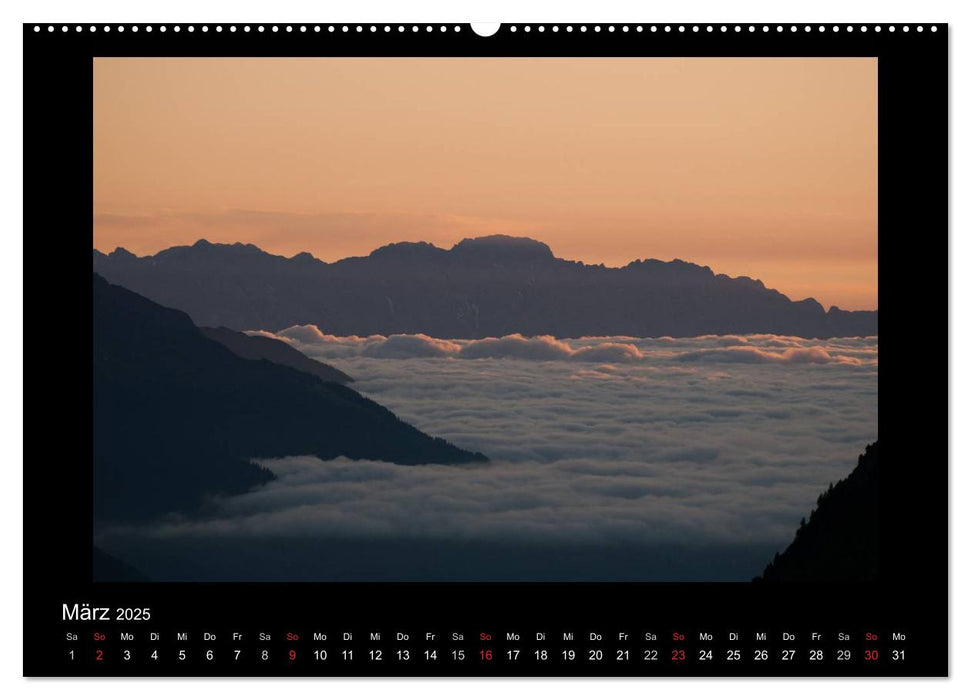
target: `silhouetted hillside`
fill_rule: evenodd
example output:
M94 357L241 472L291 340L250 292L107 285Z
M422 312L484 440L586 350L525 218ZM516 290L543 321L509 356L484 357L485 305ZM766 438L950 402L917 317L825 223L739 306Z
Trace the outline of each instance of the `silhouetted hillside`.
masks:
M353 382L352 377L329 365L310 358L283 341L259 335L252 336L225 328L200 328L203 334L227 347L235 354L246 359L265 360L312 374L326 381L345 383Z
M93 580L103 582L141 582L150 580L138 570L125 562L108 554L99 548L94 546L93 551L92 570Z
M158 305L94 274L93 302L94 374L94 498L96 519L144 519L169 511L191 511L202 506L208 494L244 492L273 478L272 474L253 463L253 459L308 454L327 460L341 455L356 459L374 459L406 464L431 463L461 463L486 460L482 454L466 452L441 439L428 436L397 418L388 410L344 386L269 361L244 359L202 334L184 313Z
M163 304L184 310L199 324L245 330L278 330L292 325L313 323L327 332L342 335L420 333L449 338L477 338L515 333L576 337L585 335L678 336L739 333L772 333L813 337L876 335L876 311L847 312L834 307L827 311L813 299L794 301L748 277L732 278L686 261L637 260L619 269L557 259L545 244L525 238L492 236L463 240L448 251L427 243L396 243L379 248L367 256L325 263L304 252L291 258L268 254L252 245L199 242L140 258L120 248L107 256L94 250L94 269L113 282L124 285Z
M878 532L877 511L878 489L878 443L872 443L859 458L857 467L844 479L819 496L816 509L812 512L808 521L804 520L793 541L782 554L777 554L757 581L867 581L876 579L878 560Z

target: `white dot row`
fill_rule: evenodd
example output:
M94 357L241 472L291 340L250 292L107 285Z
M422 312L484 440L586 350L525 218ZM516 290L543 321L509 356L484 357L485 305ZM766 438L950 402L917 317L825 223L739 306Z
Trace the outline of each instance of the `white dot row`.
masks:
M898 27L894 25L844 25L817 25L693 25L608 25L604 26L570 25L526 25L522 26L510 25L507 30L514 33L520 30L524 32L544 32L548 29L553 32L600 32L604 30L608 32L673 32L712 33L718 31L725 33L732 31L736 33L761 31L765 33L772 31L809 32L866 32L897 31ZM434 32L437 27L430 25L295 25L227 25L213 25L214 31L273 32L313 32L343 33L368 31L374 33L382 30L387 33L394 32ZM116 31L122 33L126 31L126 25L104 25L100 30L106 32ZM127 29L133 32L153 32L153 26L130 25ZM159 25L156 30L163 33L169 30L178 33L183 29L180 25L169 26ZM60 32L70 32L71 26L60 24ZM439 32L449 32L450 26L438 25ZM911 32L911 25L900 25L900 31ZM190 25L184 29L190 33L197 31L196 26ZM198 30L202 32L210 32L210 26L202 25ZM54 25L47 25L46 30L53 33L58 28ZM97 32L100 27L89 24L88 31ZM34 25L34 33L43 31L42 25ZM918 32L926 31L923 24L913 28ZM80 25L74 25L74 31L81 32L85 29ZM451 25L453 32L461 31L460 25ZM937 25L929 25L929 31L938 32Z
M398 25L394 27L387 25L381 27L377 25L272 25L268 26L260 25L230 25L225 27L221 25L202 25L198 30L202 32L208 32L212 29L217 32L229 31L258 32L272 31L299 32L305 33L309 31L318 33L325 31L332 33L337 32L362 32L366 30L377 32L382 29L385 33L396 30L400 32L419 32L423 28L427 32L432 32L437 28L430 25L422 27L417 25ZM106 32L116 31L122 33L126 31L126 25L105 25L99 30ZM183 27L179 25L170 26L163 25L156 27L159 32L173 31L177 33L182 31ZM127 29L132 32L144 31L153 32L153 26L130 25ZM197 30L196 25L190 25L183 29L191 33ZM100 27L90 24L87 28L91 32L98 32ZM60 30L67 33L71 30L70 25L61 25ZM47 25L47 32L55 32L57 28L55 25ZM447 32L450 27L443 25L437 27L440 32ZM78 24L73 28L77 32L82 32L85 28ZM42 25L34 25L34 32L43 31ZM461 31L461 27L455 24L451 29L455 32Z
M783 33L787 29L791 32L797 32L801 29L806 32L816 31L822 33L828 30L836 33L841 32L841 25L820 25L815 27L810 25L650 25L634 25L633 30L637 32L674 32L684 33L688 31L695 33L703 31L710 33L718 31L723 32L740 32L747 31L753 33L760 30L767 33L773 30ZM856 29L861 32L866 32L870 29L876 32L882 32L884 25L844 25L842 29L847 32L852 32ZM606 31L613 32L619 30L623 32L630 32L632 27L628 25L606 25ZM589 26L581 25L577 30L584 33L591 29L595 32L600 32L605 28L598 25ZM901 30L908 33L911 29L911 25L900 25ZM886 28L888 32L895 32L897 27L889 24ZM567 32L574 32L574 26L568 25L563 29ZM921 32L925 31L924 25L917 25L914 30ZM928 29L933 32L938 32L938 26L932 25ZM560 27L554 25L549 28L554 32L560 31ZM528 25L521 28L526 32L530 32L533 28ZM511 25L508 31L517 32L517 26ZM544 32L546 28L539 24L537 31Z

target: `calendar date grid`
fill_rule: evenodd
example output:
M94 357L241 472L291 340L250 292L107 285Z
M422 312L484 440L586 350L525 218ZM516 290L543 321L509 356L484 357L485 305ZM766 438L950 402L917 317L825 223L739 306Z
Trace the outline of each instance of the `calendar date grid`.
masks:
M63 661L69 666L100 667L117 671L119 667L227 667L250 668L271 667L276 671L312 667L321 674L340 673L340 668L381 667L474 667L486 674L490 669L524 667L611 667L635 667L646 676L656 669L669 673L681 668L758 666L874 666L907 664L909 636L903 631L854 630L812 631L636 629L620 630L575 629L513 630L384 630L318 629L294 627L282 630L66 630L63 639Z

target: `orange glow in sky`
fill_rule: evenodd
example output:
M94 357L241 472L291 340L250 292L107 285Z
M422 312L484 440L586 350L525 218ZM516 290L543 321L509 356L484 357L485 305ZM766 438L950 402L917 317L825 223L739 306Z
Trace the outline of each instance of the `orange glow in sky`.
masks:
M242 59L98 58L94 63L94 246L104 252L121 246L141 255L204 238L214 242L246 242L283 256L307 251L326 261L367 253L388 242L425 240L447 248L464 237L497 233L531 236L548 243L558 257L619 266L637 258L686 259L727 274L752 276L795 299L809 297L847 309L877 308L877 63L875 59L786 58L402 59Z

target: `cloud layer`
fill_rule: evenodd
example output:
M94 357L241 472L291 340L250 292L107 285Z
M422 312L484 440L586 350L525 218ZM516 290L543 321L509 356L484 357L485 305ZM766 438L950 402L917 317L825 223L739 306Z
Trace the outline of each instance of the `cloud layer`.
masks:
M529 337L517 334L496 338L443 340L422 334L408 334L360 336L337 336L326 334L314 325L297 325L276 332L254 331L290 343L305 353L322 359L359 356L400 359L432 357L448 357L462 359L509 359L546 361L565 360L596 362L633 362L674 360L688 362L832 364L876 365L877 338L850 338L826 340L808 340L800 337L765 335L737 336L701 336L693 338L656 338L608 337L569 339L558 339L548 335Z
M133 551L150 541L235 543L277 541L397 540L564 546L699 547L752 547L762 561L790 540L799 519L809 513L819 492L849 472L863 446L876 438L877 342L873 337L819 341L771 336L678 339L592 338L569 340L512 336L479 340L444 340L415 335L338 338L304 325L275 334L311 355L332 362L357 378L356 388L427 432L489 455L491 463L474 467L406 466L341 459L328 462L301 456L263 462L281 478L256 492L218 501L212 518L174 522L146 531L120 533ZM711 572L712 579L736 576L724 570ZM663 566L652 575L667 578Z

